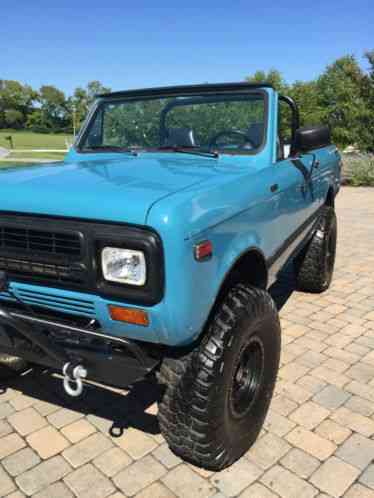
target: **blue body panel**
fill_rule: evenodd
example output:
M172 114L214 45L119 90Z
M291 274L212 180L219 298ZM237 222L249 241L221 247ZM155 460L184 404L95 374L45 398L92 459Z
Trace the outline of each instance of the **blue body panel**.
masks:
M239 257L253 247L260 253L269 267L269 283L275 278L270 263L281 247L318 209L325 201L330 187L336 192L339 186L339 157L334 146L318 150L299 158L306 171L310 172L314 161L320 160L320 168L312 170L312 182L307 185L305 177L290 159L276 162L277 110L277 93L270 89L264 89L268 94L267 141L259 154L238 156L222 154L218 159L177 153L141 153L137 156L104 153L82 154L72 149L67 156L64 163L22 168L16 171L0 170L1 196L0 211L50 215L119 222L153 228L159 235L163 243L165 266L165 293L161 302L147 308L150 318L149 328L111 321L108 312L108 304L127 304L95 295L12 282L12 290L27 303L98 319L106 333L151 342L173 345L188 344L200 334L225 277ZM194 244L207 239L213 242L213 256L209 261L197 262L194 258ZM0 295L0 299L9 299L9 295ZM272 185L278 186L272 193Z

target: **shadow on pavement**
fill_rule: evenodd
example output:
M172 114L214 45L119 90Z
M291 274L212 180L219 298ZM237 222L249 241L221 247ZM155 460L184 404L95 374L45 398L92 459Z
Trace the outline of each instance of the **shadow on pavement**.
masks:
M292 262L291 262L282 270L278 277L278 280L270 287L269 292L277 306L279 312L281 310L296 289L296 280Z

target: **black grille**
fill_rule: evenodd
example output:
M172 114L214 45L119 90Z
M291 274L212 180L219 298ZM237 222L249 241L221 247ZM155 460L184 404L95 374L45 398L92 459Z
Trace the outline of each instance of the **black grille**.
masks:
M0 221L0 270L5 270L11 278L18 280L45 283L51 285L87 285L87 267L85 263L84 237L82 232L67 225L67 223L39 220L30 217L12 216L3 217Z
M0 256L0 269L8 272L12 275L22 277L30 277L41 278L54 282L65 283L63 282L79 283L83 281L85 268L84 265L74 264L66 265L37 262L24 259L6 258Z
M5 226L0 226L0 248L4 249L15 250L19 249L26 251L71 256L79 256L81 253L81 242L78 234L36 230Z

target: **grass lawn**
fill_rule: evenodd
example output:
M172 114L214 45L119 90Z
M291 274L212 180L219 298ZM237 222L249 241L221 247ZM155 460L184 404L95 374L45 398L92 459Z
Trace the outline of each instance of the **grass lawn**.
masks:
M41 152L25 151L19 152L15 150L3 159L6 161L10 159L17 159L21 160L26 159L26 160L33 159L37 160L40 159L47 159L52 161L59 160L63 160L66 153L52 152Z
M14 167L12 168L23 166L27 166L31 164L31 163L13 162L9 162L1 160L0 163L0 169L5 168Z
M50 134L36 133L28 131L10 130L1 129L0 132L0 147L10 148L9 141L4 138L8 136L12 136L14 149L65 149L67 148L65 140L68 140L70 144L73 140L73 136L66 134Z

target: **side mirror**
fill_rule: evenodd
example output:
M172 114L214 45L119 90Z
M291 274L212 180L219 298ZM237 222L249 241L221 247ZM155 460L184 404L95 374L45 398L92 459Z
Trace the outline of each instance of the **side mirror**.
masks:
M321 148L326 146L331 145L331 135L329 127L325 125L321 125L317 126L310 126L298 128L295 133L295 150L298 152L307 152L311 150Z

